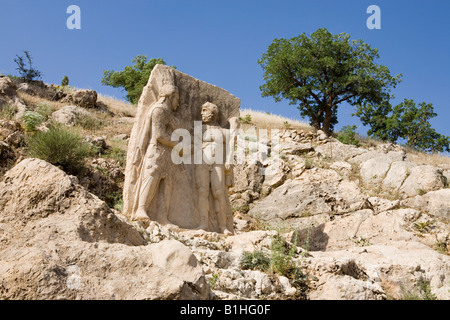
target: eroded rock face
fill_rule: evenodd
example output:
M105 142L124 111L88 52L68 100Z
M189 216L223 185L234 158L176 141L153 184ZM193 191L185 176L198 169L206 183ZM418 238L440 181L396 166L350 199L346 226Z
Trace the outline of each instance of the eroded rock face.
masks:
M0 295L0 299L209 299L210 293L203 272L196 259L187 247L175 240L164 240L157 244L149 244L144 231L137 225L131 225L124 217L117 214L107 207L105 203L79 185L75 177L69 176L59 169L44 161L36 159L26 159L7 172L0 184Z
M249 212L250 215L266 221L276 219L280 219L284 220L288 219L305 217L322 213L339 214L359 210L367 207L367 196L365 196L354 182L346 180L342 182L339 175L332 170L314 169L298 178L284 184L276 189L268 196L254 205Z
M86 117L90 115L89 112L82 108L77 106L72 105L68 105L63 107L57 111L53 112L52 115L52 119L57 122L63 124L67 126L73 126L77 124L77 121L81 119L82 117Z
M65 97L64 97L62 101L65 102L72 103L78 106L85 108L95 108L97 100L97 92L93 90L89 90L79 89L81 90L76 90Z
M17 87L10 78L0 75L0 107L5 104L8 104L17 108L17 112L16 117L20 117L26 110L26 106L24 102L20 99L17 93Z

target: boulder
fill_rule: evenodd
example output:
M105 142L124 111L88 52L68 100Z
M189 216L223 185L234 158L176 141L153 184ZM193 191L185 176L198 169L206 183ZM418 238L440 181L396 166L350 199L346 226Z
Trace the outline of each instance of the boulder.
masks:
M442 174L441 170L433 166L429 165L420 165L420 166L411 167L409 176L405 180L399 190L403 194L409 197L422 194L427 192L441 189L445 187L445 178Z
M29 95L34 96L36 95L36 91L33 88L29 83L22 83L17 87L17 91L22 92L23 92Z
M321 278L317 285L317 289L312 292L310 296L310 300L384 300L387 298L385 292L379 284L353 278L346 275L342 276L331 274Z
M429 192L422 196L418 195L416 196L402 201L401 205L414 208L418 210L422 210L433 216L450 218L450 189L446 188L448 189L443 189Z
M396 161L391 163L390 168L382 182L382 188L387 191L399 191L402 185L405 180L411 173L412 167L417 166L413 162L405 161Z
M0 292L0 299L43 299L47 300L62 299L116 299L120 300L151 299L210 299L210 291L202 270L196 259L187 247L175 240L164 240L156 244L150 244L146 239L144 230L137 224L133 225L124 217L115 213L102 201L79 185L75 177L69 176L59 169L43 160L33 159L26 159L7 172L0 183Z
M52 115L52 119L57 122L63 124L67 126L72 126L76 125L78 119L79 119L84 116L89 116L90 114L89 112L84 109L83 108L72 105L68 105L63 107L57 111L53 112Z
M323 157L331 158L337 161L345 161L354 157L367 153L368 151L364 149L351 145L344 144L336 140L333 141L325 144L323 144L315 147L315 151Z
M275 159L277 160L270 161L267 166L263 170L264 176L264 180L263 185L268 186L272 188L276 188L284 183L286 179L289 168L281 159Z
M298 218L306 216L324 213L329 213L340 214L359 210L367 207L367 197L363 195L356 183L348 180L341 181L339 175L332 170L318 170L312 169L308 175L302 174L303 180L294 180L286 182L281 186L275 189L271 194L255 204L250 210L249 214L254 217L267 221L271 221L274 219L280 219L284 220L292 218Z
M69 94L64 98L62 100L63 102L72 103L78 106L85 108L95 108L97 100L97 92L93 90L89 90L81 89L80 90L76 90L73 92Z
M16 107L17 109L16 118L20 118L27 109L27 108L24 102L19 97L17 93L17 89L16 85L12 82L10 78L4 76L0 76L0 107L5 104L8 104Z
M367 185L377 185L381 183L389 169L391 164L390 158L380 157L376 157L378 158L373 158L366 161L361 165L360 172L361 177L363 182Z

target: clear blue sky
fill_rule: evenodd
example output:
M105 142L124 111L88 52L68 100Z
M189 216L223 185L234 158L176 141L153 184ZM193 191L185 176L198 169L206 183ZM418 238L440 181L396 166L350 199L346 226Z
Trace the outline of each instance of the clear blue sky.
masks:
M43 72L43 80L48 83L60 83L64 75L68 75L72 86L94 89L101 93L123 99L125 94L120 90L101 85L102 70L107 69L122 70L138 53L152 58L163 58L167 63L192 76L224 88L240 98L243 108L261 110L299 119L298 110L287 102L275 103L272 98L262 98L259 87L263 82L262 77L263 72L257 62L274 38L290 38L305 32L309 34L322 27L333 33L347 32L354 39L362 39L379 50L380 58L378 63L388 66L393 74L403 73L403 82L394 90L396 104L406 98L432 103L438 116L430 122L438 132L450 136L449 92L450 88L450 43L449 28L450 0L411 1L357 0L305 0L287 1L241 0L171 1L131 0L127 1L43 0L0 0L0 74L17 74L13 59L24 50L30 50L36 67ZM66 28L67 8L71 3L81 7L81 30L70 30ZM370 30L366 27L367 7L373 3L381 8L381 30ZM357 118L351 117L353 110L349 105L341 105L337 129L352 123L360 126L359 132L365 133Z

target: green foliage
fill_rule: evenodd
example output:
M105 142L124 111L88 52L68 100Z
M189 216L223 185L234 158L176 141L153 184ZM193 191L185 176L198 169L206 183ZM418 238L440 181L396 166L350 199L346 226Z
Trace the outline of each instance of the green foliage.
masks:
M275 39L258 62L264 70L264 76L265 84L260 87L263 97L271 96L277 101L284 99L289 100L291 105L298 105L301 116L310 118L311 124L317 129L321 129L328 135L337 121L337 108L343 101L354 106L366 103L381 103L390 97L390 88L395 87L400 81L401 75L391 76L388 68L374 63L375 58L379 58L377 49L373 49L361 40L350 40L350 36L345 33L333 35L325 29L319 29L309 37L304 33L297 37L289 39Z
M10 104L4 104L0 106L0 118L3 119L10 120L14 119L16 112L17 114L18 109L17 107L9 105Z
M296 253L296 245L289 245L286 241L279 233L272 237L271 248L271 268L273 272L289 277L294 268L296 270L296 265L293 259Z
M69 79L67 75L65 75L61 82L61 86L64 87L69 85Z
M31 81L40 79L42 75L42 74L39 70L35 69L32 65L32 59L29 51L24 50L26 51L22 51L25 53L25 58L21 56L16 55L16 57L14 60L17 66L16 71L17 69L19 73L21 78L27 81Z
M39 113L34 111L27 111L23 114L22 118L23 126L26 131L31 132L36 131L37 126L39 126L44 121L44 117Z
M133 104L137 104L142 92L148 81L152 70L157 64L161 64L165 65L166 63L163 59L159 58L155 59L153 58L147 61L147 56L142 55L138 55L131 61L135 64L132 66L126 66L123 71L105 70L103 71L102 84L118 88L123 88L127 93L126 99ZM174 68L176 67L172 66L170 67Z
M40 114L44 119L44 121L48 120L51 115L53 112L54 111L52 106L49 104L42 102L41 102L37 104L34 110L36 112Z
M250 252L243 252L240 262L240 267L245 270L256 270L265 271L269 270L270 265L271 261L270 259L264 252L257 250L258 251Z
M449 249L446 242L444 241L436 241L434 248L436 251L442 254L448 255L450 254Z
M396 142L400 139L406 140L406 146L424 152L432 153L445 151L450 152L450 137L445 136L438 133L431 126L429 120L437 115L434 111L432 104L428 104L424 102L417 104L412 100L405 99L403 102L394 107L389 102L385 102L379 105L369 104L359 105L354 115L358 116L363 124L370 126L370 130L368 131L368 135L385 141Z
M239 121L242 123L246 124L250 124L252 123L252 119L250 114L246 114L245 117L239 117Z
M353 242L356 246L361 247L370 246L371 244L369 240L368 239L361 236L357 237L359 238L353 239Z
M403 289L403 294L401 298L403 300L437 300L437 296L432 293L431 292L431 287L429 281L426 280L422 278L417 281L415 288L413 290L409 290L407 291Z
M213 289L216 284L218 280L219 276L217 273L214 273L212 277L209 282L211 290L212 289Z
M356 125L351 125L353 126L344 126L339 133L337 139L341 142L345 144L354 145L356 146L359 145L359 141L356 137Z
M421 234L426 233L431 231L433 226L435 222L434 220L428 220L424 221L414 222L413 226L415 230Z
M69 173L78 173L83 167L85 159L91 154L91 148L88 144L84 142L82 137L75 132L61 126L51 126L47 132L37 132L27 137L28 152L28 156L42 159L55 165L63 167L64 170Z

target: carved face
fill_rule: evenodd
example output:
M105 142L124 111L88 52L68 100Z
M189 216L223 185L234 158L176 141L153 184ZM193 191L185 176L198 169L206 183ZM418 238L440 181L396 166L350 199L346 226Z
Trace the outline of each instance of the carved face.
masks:
M211 103L206 102L202 107L201 113L202 117L202 121L205 123L210 123L215 121L218 117L218 107Z
M174 111L177 110L177 109L179 105L179 93L177 89L170 97L171 104L172 108Z

